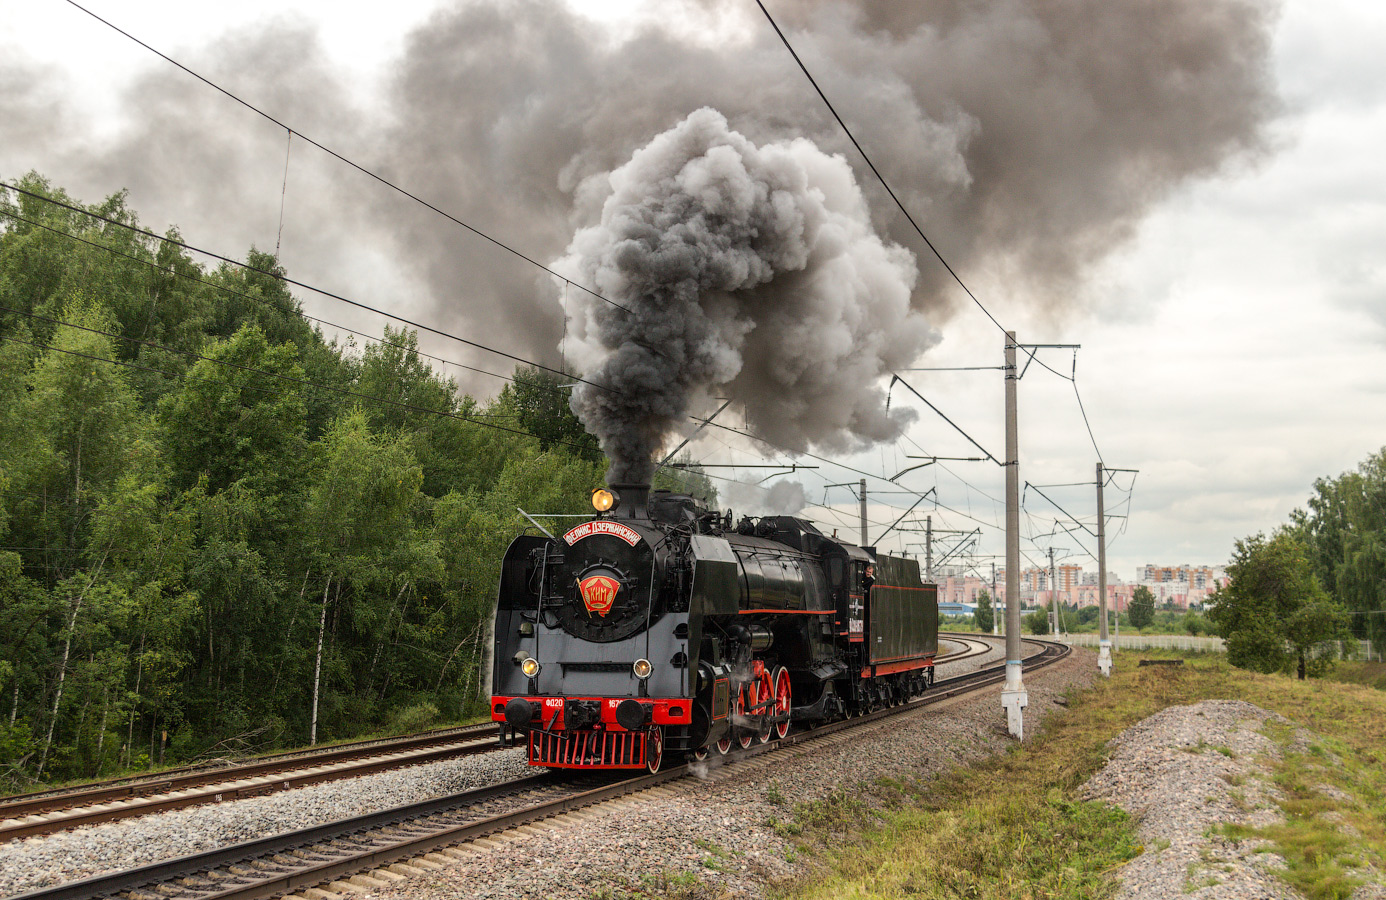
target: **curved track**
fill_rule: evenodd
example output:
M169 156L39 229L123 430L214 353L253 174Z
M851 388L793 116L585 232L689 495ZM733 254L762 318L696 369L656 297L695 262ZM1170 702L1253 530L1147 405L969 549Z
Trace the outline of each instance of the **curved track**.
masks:
M939 636L941 642L946 641L963 645L964 649L938 657L935 661L935 665L959 662L967 659L985 655L996 649L992 642L995 638L991 636L972 633L960 633L941 632Z
M20 895L16 900L67 900L103 896L241 900L274 897L343 879L398 862L675 780L690 773L684 764L659 773L597 784L594 778L572 779L545 774L268 838ZM727 764L844 731L926 706L1004 679L1004 666L995 666L938 682L926 697L859 717L823 726L733 754ZM1026 670L1043 667L1070 654L1067 646L1027 640L1043 648L1026 659Z

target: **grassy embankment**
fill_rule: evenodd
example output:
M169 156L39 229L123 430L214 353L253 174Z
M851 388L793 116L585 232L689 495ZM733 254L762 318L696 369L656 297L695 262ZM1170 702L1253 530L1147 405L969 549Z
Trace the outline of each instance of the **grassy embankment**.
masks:
M1286 879L1313 900L1347 898L1359 882L1348 871L1369 865L1386 872L1386 692L1372 687L1386 680L1386 665L1342 663L1330 680L1299 682L1286 677L1258 675L1231 668L1220 655L1191 655L1181 667L1136 667L1139 658L1172 658L1175 654L1153 651L1119 653L1117 675L1069 698L1069 706L1050 717L1042 732L1006 753L921 783L879 782L814 803L789 806L781 796L766 797L786 810L769 824L792 841L806 876L774 890L775 900L849 900L853 898L977 898L981 900L1087 900L1111 896L1124 863L1142 853L1134 821L1118 810L1079 799L1079 789L1104 762L1106 742L1129 726L1165 708L1210 699L1243 699L1281 715L1321 737L1304 753L1292 752L1289 728L1269 728L1267 734L1283 748L1280 761L1266 761L1283 796L1286 824L1256 832L1226 828L1229 837L1260 837L1287 860ZM623 897L715 898L718 892L688 873L648 881L648 892L616 893ZM1349 840L1344 825L1357 833Z
M1283 794L1287 824L1259 832L1229 830L1234 837L1264 837L1289 861L1285 878L1311 898L1345 898L1357 883L1346 871L1367 862L1386 872L1386 693L1349 682L1379 683L1385 673L1361 664L1344 664L1337 680L1305 682L1232 670L1221 656L1191 656L1181 668L1136 668L1136 659L1170 654L1120 653L1117 676L1071 698L1069 708L1053 716L1040 734L1010 752L922 784L880 783L817 803L798 806L775 827L791 835L811 861L812 876L779 892L787 900L826 900L830 898L1094 898L1111 894L1123 863L1141 852L1133 821L1117 810L1078 799L1078 788L1104 763L1104 744L1123 729L1164 708L1210 698L1243 699L1279 714L1323 737L1304 754L1291 753L1288 728L1269 732L1286 752L1270 769ZM1348 839L1334 821L1353 827L1360 837Z

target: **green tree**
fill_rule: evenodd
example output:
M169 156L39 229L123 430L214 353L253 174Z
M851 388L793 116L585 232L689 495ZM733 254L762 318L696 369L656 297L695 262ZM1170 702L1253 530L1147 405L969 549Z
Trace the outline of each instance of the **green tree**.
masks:
M994 622L994 614L991 596L987 590L981 590L977 596L977 605L973 615L974 621L981 632L988 633L993 630Z
M217 493L242 478L275 492L295 479L304 457L304 421L306 410L301 394L304 374L298 363L298 349L292 344L271 345L258 326L245 326L226 341L210 346L185 378L181 390L164 398L161 411L170 458L180 488L189 488L205 476L209 493Z
M1048 604L1034 609L1025 616L1025 626L1027 631L1034 635L1045 635L1049 630L1050 614Z
M1139 629L1147 627L1153 623L1155 615L1155 599L1152 591L1146 585L1138 585L1135 589L1128 605L1127 612L1132 627Z
M528 366L517 366L512 382L503 389L498 400L498 405L513 409L519 425L539 440L541 451L560 446L581 457L595 462L603 458L595 438L587 432L570 407L570 381L550 371Z
M323 459L306 499L304 532L311 542L314 569L323 586L316 633L309 729L309 743L316 743L324 662L337 674L359 676L360 659L326 646L329 617L338 629L358 628L377 640L387 634L402 605L416 589L420 569L433 569L430 548L413 546L412 513L423 475L403 442L395 437L378 437L369 430L365 413L357 408L343 415L329 430L322 444ZM383 648L378 646L367 680L372 677Z
M1331 663L1331 658L1315 652L1316 645L1348 636L1346 610L1323 591L1314 575L1304 545L1283 529L1268 540L1260 534L1236 542L1236 549L1228 568L1229 584L1211 596L1208 617L1226 640L1229 660L1233 665L1266 673L1294 669L1301 680L1310 674L1321 675Z

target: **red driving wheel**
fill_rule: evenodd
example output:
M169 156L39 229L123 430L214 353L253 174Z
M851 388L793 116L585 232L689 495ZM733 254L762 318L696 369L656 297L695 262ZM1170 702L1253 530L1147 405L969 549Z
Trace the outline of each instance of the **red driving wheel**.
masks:
M790 728L789 716L792 708L792 686L790 677L786 668L782 666L776 669L773 678L775 704L772 712L777 717L784 717L783 721L776 722L773 727L778 738L782 739L786 737Z
M652 774L658 772L662 763L664 744L663 728L655 724L646 733L645 761L647 770Z

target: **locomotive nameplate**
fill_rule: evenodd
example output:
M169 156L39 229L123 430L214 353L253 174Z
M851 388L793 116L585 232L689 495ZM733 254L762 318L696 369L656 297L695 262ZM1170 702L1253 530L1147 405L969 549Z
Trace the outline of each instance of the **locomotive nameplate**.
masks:
M633 547L642 540L640 534L629 527L617 522L606 520L595 520L578 525L563 535L563 540L570 546L584 538L600 534L612 535L621 539Z
M593 575L579 581L579 588L584 604L589 612L594 612L604 617L609 613L616 596L620 588L620 583L614 578L604 575Z

